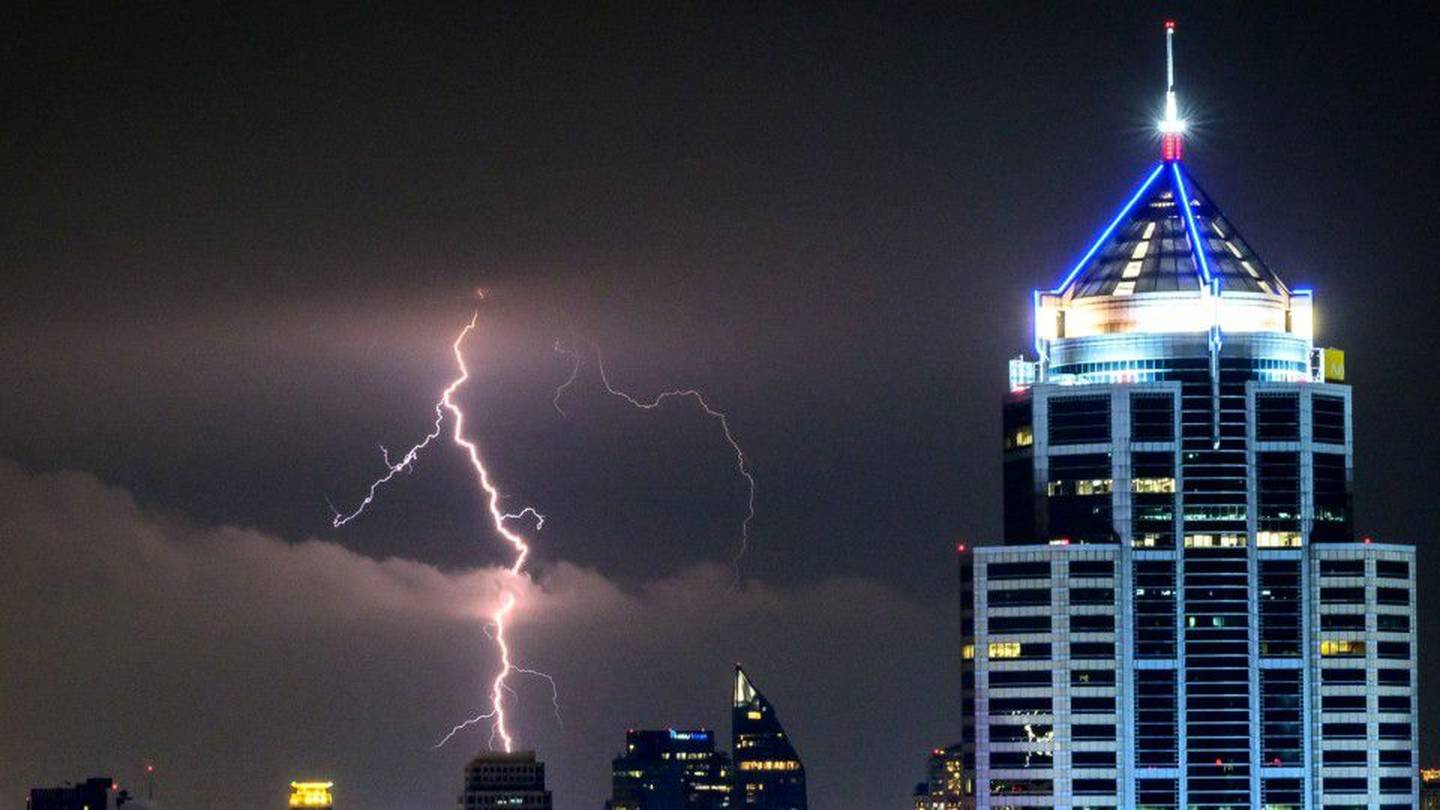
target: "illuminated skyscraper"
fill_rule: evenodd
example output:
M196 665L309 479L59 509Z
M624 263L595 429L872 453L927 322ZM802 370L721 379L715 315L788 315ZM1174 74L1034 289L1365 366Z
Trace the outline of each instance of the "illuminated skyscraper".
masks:
M538 761L533 751L520 752L485 752L475 757L466 767L464 788L457 802L457 810L552 810L552 795L545 787L545 765Z
M961 552L966 757L972 758L978 807L1308 808L1361 807L1395 809L1416 806L1414 551L1410 546L1354 542L1351 513L1352 469L1351 397L1341 352L1314 346L1311 291L1289 287L1249 244L1183 165L1183 132L1170 69L1160 159L1056 287L1034 293L1035 358L1013 360L1004 412L1005 545Z
M932 751L928 762L927 779L916 786L913 798L913 810L961 810L967 797L964 788L967 775L964 767L963 746L957 745L946 748L937 748Z
M798 755L769 701L753 685L742 668L736 665L732 717L732 732L735 786L734 803L737 808L757 808L761 810L807 810L805 770Z
M1420 810L1440 810L1440 768L1429 768L1420 770Z
M705 729L664 729L660 730L631 730L626 733L626 750L612 761L613 794L607 810L722 810L731 806L731 772L728 754L714 749L714 733Z

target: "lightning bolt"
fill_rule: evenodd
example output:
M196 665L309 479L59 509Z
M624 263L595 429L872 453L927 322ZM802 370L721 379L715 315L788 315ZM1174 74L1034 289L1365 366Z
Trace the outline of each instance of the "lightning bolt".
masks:
M591 343L599 378L606 392L640 410L656 410L669 399L688 399L693 401L705 415L719 424L724 438L734 454L737 471L747 484L747 498L746 513L741 525L739 546L731 561L734 574L730 588L732 592L738 588L741 578L741 561L748 549L750 538L750 527L756 513L755 504L756 483L750 468L748 459L733 433L726 413L712 407L700 391L691 387L663 391L648 400L642 400L614 386L611 382L606 371L602 352L596 344ZM553 405L560 414L567 415L560 403L565 391L572 386L579 376L584 360L579 351L566 346L557 339L553 350L572 359L572 369L566 380L555 389Z
M447 415L452 422L451 441L464 451L483 495L491 528L511 546L515 556L505 575L515 579L528 578L524 568L531 549L523 535L509 527L512 522L531 518L537 531L543 528L545 517L530 506L512 514L501 510L501 493L493 482L477 444L465 436L465 414L453 396L471 377L462 349L465 339L477 327L478 309L452 343L452 350L459 373L443 391L434 409L435 417L432 430L397 460L392 460L387 449L381 448L387 472L372 483L362 501L349 513L333 508L332 526L338 528L359 517L374 500L379 490L401 473L412 469L421 452L440 436ZM507 682L510 675L518 673L543 678L550 684L556 715L559 720L558 693L554 679L544 673L515 665L506 635L506 622L518 603L515 590L503 590L501 604L490 616L492 632L487 632L499 651L500 666L489 687L489 710L458 724L436 744L442 746L462 730L485 721L490 721L489 746L494 749L497 739L507 753L513 749L514 740L509 731L505 709L505 694L513 692ZM477 290L477 295L484 300L484 290Z

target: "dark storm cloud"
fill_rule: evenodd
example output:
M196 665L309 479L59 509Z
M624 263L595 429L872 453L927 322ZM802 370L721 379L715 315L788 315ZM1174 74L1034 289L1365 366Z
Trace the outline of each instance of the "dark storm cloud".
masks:
M483 743L483 734L468 734L438 752L429 747L451 723L477 709L493 659L480 631L502 575L490 568L447 573L414 560L367 558L325 541L289 543L258 531L205 525L139 507L128 494L80 473L32 474L0 463L0 561L7 585L0 593L0 726L17 731L0 737L0 795L18 798L29 785L106 772L129 781L144 761L158 762L165 806L203 809L274 806L290 778L313 775L336 779L346 808L442 808L452 801L463 761ZM833 578L795 588L750 585L731 595L724 566L695 567L629 591L588 569L558 564L525 590L511 639L526 663L554 673L561 690L564 726L554 721L545 685L517 679L514 729L547 760L559 807L597 806L606 793L609 763L629 726L701 724L726 732L729 666L734 656L753 657L754 675L776 702L813 772L812 795L817 807L873 807L901 796L920 770L915 756L949 725L934 712L946 691L942 624L933 611L870 581ZM875 766L862 774L850 765L861 754Z
M872 581L928 609L884 629L940 678L905 684L901 729L956 715L953 543L1001 541L999 417L1006 361L1028 345L1030 289L1058 280L1155 158L1150 126L1160 101L1162 12L1155 4L774 5L484 4L333 8L49 3L8 8L0 45L0 455L40 473L79 469L203 525L248 525L272 539L318 537L375 559L408 558L453 574L498 559L487 538L475 538L475 500L463 462L439 449L344 534L328 529L326 500L353 498L379 469L378 443L402 448L424 433L435 396L453 371L447 345L481 285L495 289L469 355L478 375L462 395L507 494L550 513L537 561L578 565L629 598L733 554L744 491L714 428L683 407L637 415L582 377L562 419L548 403L568 367L549 347L572 332L601 343L616 382L639 393L692 384L728 413L758 477L758 514L746 574L793 597L836 579ZM1428 563L1440 523L1436 374L1440 249L1432 224L1437 171L1426 7L1393 3L1331 8L1221 2L1180 5L1179 86L1196 128L1186 154L1196 176L1288 284L1315 288L1320 340L1346 349L1355 390L1356 509L1360 532L1421 546L1421 594L1440 592L1440 566ZM322 662L373 691L343 692L320 713L279 717L236 760L260 756L275 739L320 755L343 742L358 780L451 719L479 679L472 624L442 618L365 640L337 630ZM733 654L754 658L758 679L792 685L801 705L775 694L797 724L841 713L818 700L832 693L848 697L876 628L817 657L792 654L836 635L758 617L746 634L698 619L717 633L714 656L671 679L649 679L646 668L688 665L649 647L629 670L598 649L596 669L566 673L573 715L645 686L698 689ZM44 643L71 649L42 687L74 681L67 703L37 706L9 735L49 734L42 711L96 710L118 687L99 657L128 645L54 617ZM300 671L306 632L291 628L217 660L194 640L154 652L170 671L237 672L272 692ZM454 691L367 741L312 732L385 698L403 704L426 691L406 679L366 680L403 656L433 665ZM885 801L899 801L927 751L959 731L952 721L910 740L881 734L885 763L835 756L831 778L891 780ZM173 700L205 723L158 715L172 728L224 729L256 708L230 675L220 701ZM122 595L165 617L172 591L193 603L192 578L136 577ZM1422 704L1432 705L1440 666L1440 622L1421 625ZM621 704L664 723L700 704L628 696ZM580 727L593 747L633 721L617 712ZM59 753L40 767L68 779L95 758ZM461 755L430 774L422 757L398 770L450 784ZM143 683L144 663L120 656L119 683ZM601 780L603 756L560 770ZM917 677L884 661L863 677ZM57 609L32 587L25 615ZM1436 759L1436 735L1421 729L1424 760ZM228 761L188 777L227 779ZM926 700L928 722L904 713Z

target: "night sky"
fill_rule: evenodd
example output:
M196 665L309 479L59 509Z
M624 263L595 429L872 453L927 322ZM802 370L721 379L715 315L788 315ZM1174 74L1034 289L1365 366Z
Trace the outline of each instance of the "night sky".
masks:
M1008 359L1028 346L1030 290L1057 280L1157 158L1165 16L1178 17L1179 93L1195 129L1187 144L1188 167L1287 283L1316 289L1318 342L1344 348L1354 388L1358 531L1421 547L1422 762L1440 760L1432 719L1440 696L1439 568L1430 556L1440 524L1440 398L1433 378L1440 280L1432 11L1403 3L1302 15L1246 3L868 8L611 4L586 10L524 2L509 8L260 10L119 4L69 16L42 4L8 10L0 44L0 808L21 807L26 788L103 773L133 783L143 762L156 762L168 807L279 807L290 778L333 777L344 808L449 807L483 732L430 748L452 723L478 711L495 662L481 625L508 553L483 526L471 476L456 450L440 445L349 528L331 530L327 499L352 504L383 468L378 445L402 449L421 437L453 366L448 343L488 291L467 355L475 374L460 396L509 506L535 505L550 517L536 541L536 580L512 633L524 662L557 676L562 726L541 683L517 681L515 731L546 760L559 807L598 807L626 727L705 724L727 735L730 663L743 660L807 759L813 807L901 806L932 748L958 735L955 543L1000 541L1000 407ZM746 494L717 426L685 403L641 413L606 395L588 364L556 413L550 397L571 370L555 339L601 346L613 383L639 395L694 385L727 414L758 480L757 513L740 591L726 593Z

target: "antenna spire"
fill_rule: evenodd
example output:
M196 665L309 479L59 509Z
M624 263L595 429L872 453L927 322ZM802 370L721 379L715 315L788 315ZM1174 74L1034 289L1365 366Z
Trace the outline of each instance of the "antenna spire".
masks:
M1186 128L1186 121L1179 117L1177 100L1175 90L1173 41L1176 27L1175 20L1167 20L1165 24L1166 38L1166 76L1165 117L1159 124L1159 129L1162 135L1162 157L1165 162L1180 161L1183 155L1183 134Z

